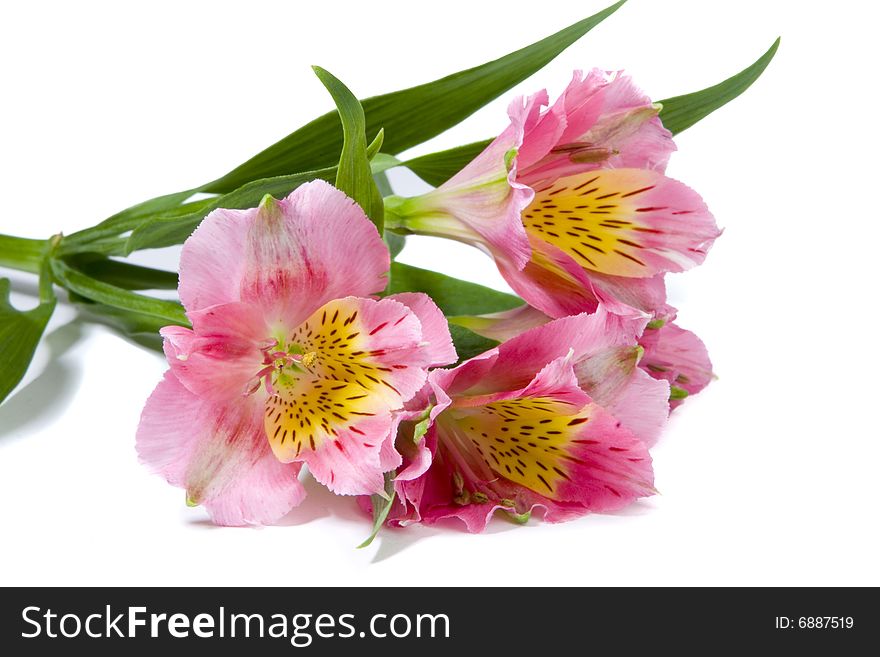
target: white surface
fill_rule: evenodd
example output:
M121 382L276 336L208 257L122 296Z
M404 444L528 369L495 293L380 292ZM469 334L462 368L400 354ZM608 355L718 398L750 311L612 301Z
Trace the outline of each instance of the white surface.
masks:
M767 73L746 95L682 135L669 172L703 193L726 232L701 269L670 278L672 302L681 308L680 322L705 339L721 378L676 414L654 454L659 495L618 515L594 516L566 524L516 527L498 520L484 536L437 528L386 532L368 550L354 550L369 528L352 503L311 486L311 497L279 526L256 530L213 528L202 510L185 508L183 494L136 463L133 437L142 403L165 369L161 357L128 343L103 327L79 323L72 308L60 307L26 381L0 409L0 584L220 585L449 584L880 584L876 490L880 438L877 420L877 206L876 37L868 2L631 2L518 90L559 92L575 67L625 68L656 99L705 87L744 67L782 33L783 45ZM332 106L308 65L319 62L364 96L419 83L506 53L598 10L610 0L580 2L462 2L428 15L419 3L161 2L5 3L0 10L0 174L4 193L0 232L38 237L83 228L132 203L215 177ZM489 259L460 245L412 239L402 260L499 287L502 283ZM417 152L428 152L491 135L505 125L506 96ZM14 275L17 303L31 304L34 285L26 275ZM146 253L141 261L174 266L174 253Z

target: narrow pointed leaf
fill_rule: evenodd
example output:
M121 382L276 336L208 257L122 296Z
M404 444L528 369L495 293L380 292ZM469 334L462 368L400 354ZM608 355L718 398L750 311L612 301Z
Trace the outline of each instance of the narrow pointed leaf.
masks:
M781 40L777 38L770 48L753 64L739 73L716 85L697 92L674 97L660 101L663 107L659 114L664 126L674 134L678 134L729 102L741 94L758 79L773 58Z
M405 236L400 235L389 231L386 231L383 238L389 250L392 260L396 258L403 249L405 245Z
M277 198L285 196L302 184L317 179L334 182L338 168L334 166L326 169L253 181L230 193L197 202L197 209L190 213L182 214L179 209L146 221L138 220L140 224L133 232L125 246L125 255L137 250L148 248L158 248L182 243L209 212L217 208L242 209L257 206L267 193ZM392 158L385 158L380 163L372 165L373 172L377 173L393 166L396 161ZM371 158L377 154L381 145L381 134L367 147L367 155Z
M542 68L564 50L617 10L624 3L621 1L546 38L493 61L419 86L366 99L362 103L366 119L366 134L376 134L381 127L386 130L385 152L396 154L424 142L457 124L485 105ZM276 143L219 179L202 187L200 191L226 193L251 180L333 165L342 146L338 114L334 111L320 117Z
M64 238L69 248L75 245L87 244L94 240L106 237L114 237L135 227L143 220L155 215L168 212L180 207L180 205L200 189L191 189L150 199L122 211L106 219L97 225L72 234Z
M365 541L358 546L358 549L364 548L370 545L378 534L388 516L395 499L396 494L393 483L393 473L385 473L385 495L375 495L371 496L371 500L374 520L371 533Z
M383 219L384 207L381 196L374 180L367 151L367 142L364 112L359 101L341 81L323 68L315 66L314 71L335 102L342 125L343 141L336 176L335 186L357 202L377 227L381 236L383 230ZM380 127L377 139L381 145L384 138L384 133Z
M560 53L618 9L626 0L621 1L546 38L500 58L422 85L366 99L362 103L365 114L367 134L374 134L384 127L389 133L385 151L398 153L423 142L454 126L492 100L542 68ZM173 210L180 212L186 199L196 193L229 194L252 182L332 168L343 145L337 110L322 116L294 132L220 178L195 188L154 198L120 212L97 226L72 234L62 248L62 255L91 251L111 255L126 255L136 249L173 245L180 242L188 219L190 228L197 224L186 209L183 213L186 219L167 225L154 225L153 218ZM117 238L128 231L135 231L133 237L123 248ZM420 121L413 121L412 116L420 116Z
M215 197L210 202L191 213L180 216L172 214L164 216L160 215L135 228L126 245L127 253L147 248L158 248L182 243L191 234L206 215L216 208L241 209L257 206L266 193L278 198L285 196L301 185L312 180L321 179L332 182L336 175L336 168L332 167L315 171L258 180L246 184L230 193Z
M772 59L780 43L778 38L768 51L752 65L738 74L719 84L701 91L660 101L663 106L660 115L666 127L674 134L681 132L743 93L760 76ZM435 186L441 185L463 168L488 146L491 140L481 141L418 157L399 164L410 169L426 182Z
M461 170L486 148L493 141L489 139L418 157L400 164L412 171L428 184L439 186Z

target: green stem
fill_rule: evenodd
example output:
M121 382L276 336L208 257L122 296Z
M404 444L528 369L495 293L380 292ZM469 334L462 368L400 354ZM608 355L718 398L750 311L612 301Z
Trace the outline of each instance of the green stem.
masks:
M163 319L168 323L184 326L191 326L181 304L174 301L158 299L134 293L117 286L94 279L73 268L61 260L51 258L51 267L57 281L70 291L99 303L119 309Z
M46 240L33 239L17 237L0 234L0 266L36 274L40 273L44 250L47 244Z

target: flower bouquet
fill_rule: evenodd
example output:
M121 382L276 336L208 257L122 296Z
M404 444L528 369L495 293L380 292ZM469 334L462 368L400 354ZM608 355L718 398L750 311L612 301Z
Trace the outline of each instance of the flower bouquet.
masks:
M671 412L714 377L704 343L675 322L676 309L667 304L663 275L700 265L721 231L698 192L663 173L675 147L673 137L743 92L769 65L779 41L744 71L708 89L654 103L622 72L578 71L552 103L546 90L512 100L492 139L405 160L396 156L448 129L538 70L617 10L621 2L529 46L480 66L419 86L360 101L330 72L314 68L337 107L214 181L139 203L83 231L36 240L0 235L0 265L39 275L40 304L25 313L10 306L8 279L0 283L0 402L22 379L56 303L55 288L62 288L85 315L164 350L169 369L144 406L136 438L137 454L146 466L185 491L186 504L203 506L217 525L257 525L275 522L304 500L303 471L339 496L354 496L373 523L372 539L384 524L399 527L457 517L472 532L482 531L496 512L522 524L537 509L548 522L617 509L655 492L650 452ZM473 245L492 259L516 296L395 261L409 235L430 235ZM124 258L136 251L182 244L178 273L134 265ZM434 188L414 198L395 195L384 172L406 167ZM144 295L154 289L177 289L179 302Z

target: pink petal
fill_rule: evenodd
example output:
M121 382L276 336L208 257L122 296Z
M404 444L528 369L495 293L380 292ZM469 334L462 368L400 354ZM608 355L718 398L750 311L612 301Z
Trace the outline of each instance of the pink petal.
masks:
M388 458L384 464L381 455L384 439L389 435L392 425L392 418L390 413L359 422L356 428L366 435L352 431L350 427L337 428L338 435L331 440L325 440L314 451L310 449L303 452L301 459L305 462L315 479L335 493L342 495L367 495L381 493L384 488L384 466L388 465Z
M327 301L349 295L365 296L382 291L390 261L388 252L375 227L353 201L326 182L317 180L301 186L281 201L267 199L257 208L243 211L217 210L208 215L185 244L181 258L181 298L189 313L215 304L239 301L250 302L263 308L266 321L295 326Z
M451 370L439 370L431 373L428 380L449 394L484 394L489 392L518 390L527 385L546 364L571 353L571 361L576 364L595 355L621 347L633 348L645 325L645 320L627 320L599 308L593 315L583 314L558 319L527 331L503 343L483 357L470 360Z
M624 317L631 317L639 315L656 317L665 315L669 308L666 302L667 297L664 276L660 274L645 278L630 278L615 276L584 270L585 275L595 296L609 311Z
M654 494L651 458L645 445L623 426L621 421L600 407L594 406L584 414L590 418L583 426L574 442L579 446L570 453L576 459L567 480L560 484L560 499L582 504L593 511L609 511L621 508L638 498Z
M194 330L177 327L165 327L160 331L164 339L164 349L169 365L175 376L189 391L205 399L223 401L241 397L247 390L257 374L263 366L263 355L260 349L261 343L271 334L261 317L258 309L243 303L228 303L189 313L194 325Z
M432 353L421 346L423 341L422 326L414 312L402 303L390 298L377 300L350 297L330 302L317 311L286 339L303 354L296 373L278 375L274 382L275 394L266 401L265 430L276 456L282 461L305 461L318 481L340 494L368 494L383 490L383 473L399 465L400 459L388 442L396 412L424 386Z
M662 172L675 147L669 131L664 128L658 117L658 110L644 94L635 87L630 77L594 69L584 78L580 71L575 71L572 81L545 116L562 116L563 131L541 157L521 166L519 180L534 187L562 177L602 168L619 168L630 167L652 169ZM529 143L532 134L527 133L524 142Z
M682 271L701 263L719 232L711 214L698 194L684 185L653 171L638 169L603 169L559 179L538 190L532 203L523 213L523 221L531 240L545 242L564 252L576 265L590 272L622 277L644 278L668 271Z
M253 398L242 398L235 404L214 404L196 397L168 371L146 403L137 432L137 449L141 461L175 485L186 489L189 503L204 505L215 523L225 525L267 524L277 520L302 501L306 493L298 480L299 464L285 465L274 459L263 431L260 401Z
M652 447L657 441L666 425L669 412L669 388L668 383L653 378L640 369L636 369L626 383L604 406L608 412L620 421L625 428L647 447Z
M541 112L542 108L548 104L548 98L546 90L542 90L526 100L526 105L529 109L526 119L523 123L523 139L517 155L517 167L519 172L527 169L546 156L557 144L566 128L567 123L564 106L557 101L547 112Z
M584 136L597 122L606 108L606 100L611 84L607 73L598 69L593 69L585 76L581 70L573 71L572 80L555 103L563 106L567 121L567 127L561 138L561 143L567 143L581 141Z
M496 387L517 387L545 363L558 359L571 351L571 362L576 364L596 355L621 348L634 346L645 325L645 320L628 320L607 312L601 307L593 314L581 314L556 320L529 331L499 346L499 354L491 380Z
M417 316L421 324L423 348L425 352L427 361L430 367L437 367L455 363L458 359L451 337L447 321L442 312L428 295L420 293L401 293L386 297L405 305Z
M645 353L640 365L646 372L656 379L668 381L672 386L684 389L691 395L699 393L710 383L714 376L710 359L705 345L695 334L678 326L670 321L660 328L646 330L640 342L645 349ZM682 399L672 399L670 405L674 408L682 403Z
M651 104L651 100L638 89L630 77L619 75L608 85L605 102L604 116L590 132L587 138L604 138L604 143L620 154L612 156L607 165L613 168L637 168L650 169L661 173L665 170L671 155L676 149L671 132L664 127L657 113L648 113L649 119L643 121L644 112Z
M490 384L490 376L496 364L498 357L498 348L494 348L476 356L451 369L436 369L430 372L427 380L435 399L435 403L432 413L432 417L443 410L452 403L451 396L465 391L476 389L475 394L494 392L500 389Z
M650 98L635 85L631 77L618 73L612 75L604 88L603 105L599 119L577 137L573 134L566 134L564 138L581 139L602 145L619 153L612 156L604 166L612 168L642 168L663 172L671 154L676 150L671 133L664 127ZM608 81L609 75L594 69L589 76L604 76Z
M179 269L180 273L179 296L187 311L194 312L214 305L240 301L240 285L245 275L246 261L245 256L247 233L258 211L254 209L242 210L218 209L207 215L184 244L181 254Z
M500 260L496 261L500 272L512 289L530 305L551 317L557 318L584 312L594 312L600 303L591 285L589 277L565 252L547 243L533 238L533 251L531 259L524 268L517 269Z

